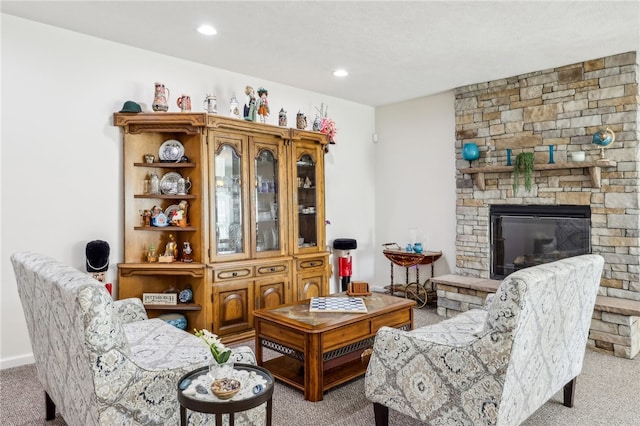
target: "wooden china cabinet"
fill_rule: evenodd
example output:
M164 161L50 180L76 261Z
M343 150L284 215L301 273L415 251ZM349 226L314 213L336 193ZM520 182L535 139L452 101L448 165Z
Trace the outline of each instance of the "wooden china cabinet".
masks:
M324 192L324 150L327 140L324 134L251 122L205 113L114 113L114 125L122 127L123 140L124 202L124 262L119 264L119 298L142 297L142 293L158 293L192 288L193 301L176 305L145 305L151 317L170 312L178 312L187 316L187 329L206 328L232 342L253 334L253 310L277 305L328 293L331 270L326 250ZM141 213L156 206L156 211L171 211L181 200L188 203L188 226L145 226ZM175 238L181 260L183 244L187 241L192 249L193 262L151 263L146 259L151 244L162 254L171 235ZM170 160L160 163L160 153L168 141L179 141L187 158L185 162ZM178 175L192 183L187 195L177 195L171 186ZM144 181L155 173L161 180L160 194L148 194ZM148 163L143 158L150 153L155 155L155 161Z

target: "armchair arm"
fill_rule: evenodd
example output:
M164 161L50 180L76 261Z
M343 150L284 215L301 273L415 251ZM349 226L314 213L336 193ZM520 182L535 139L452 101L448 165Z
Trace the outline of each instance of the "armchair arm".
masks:
M491 293L486 296L484 305L483 305L482 309L489 311L490 308L493 301L495 297L495 293Z
M113 303L115 313L120 319L123 324L143 320L147 320L148 318L146 311L140 299L136 298L130 298L126 299L118 300Z

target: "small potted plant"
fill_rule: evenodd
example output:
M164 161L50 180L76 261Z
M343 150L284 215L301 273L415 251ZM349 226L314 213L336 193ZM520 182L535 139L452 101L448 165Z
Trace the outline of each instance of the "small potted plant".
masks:
M521 171L524 173L524 186L527 191L530 191L532 186L531 179L532 173L534 169L534 152L521 152L516 156L514 164L514 178L513 189L515 193L519 184L519 175Z
M205 329L200 330L194 329L195 336L200 337L208 346L211 352L213 358L210 362L210 374L214 379L226 377L231 377L233 372L233 359L230 358L231 354L231 350L225 347L218 336Z

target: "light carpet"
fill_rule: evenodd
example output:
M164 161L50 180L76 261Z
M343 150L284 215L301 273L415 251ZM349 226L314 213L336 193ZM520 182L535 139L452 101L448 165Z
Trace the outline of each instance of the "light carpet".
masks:
M582 374L578 378L573 409L562 406L562 391L555 396L523 423L524 426L587 426L596 425L636 426L640 424L640 356L633 360L621 359L587 350ZM372 404L364 397L364 378L359 378L326 392L322 401L312 402L305 401L301 392L277 381L273 398L273 425L279 426L370 426L374 424ZM10 426L66 426L59 414L52 422L44 422L44 392L36 379L35 366L32 364L0 371L0 424ZM442 317L436 316L434 308L415 309L415 326L419 327L441 321ZM422 423L390 410L390 424L396 426L416 426ZM246 342L252 346L254 342Z

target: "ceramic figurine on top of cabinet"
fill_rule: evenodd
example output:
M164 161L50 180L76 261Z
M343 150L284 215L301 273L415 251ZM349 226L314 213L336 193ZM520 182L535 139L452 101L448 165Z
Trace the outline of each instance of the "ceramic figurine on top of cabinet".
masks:
M155 85L154 101L153 99L152 109L155 111L160 111L164 112L168 111L168 105L169 89L165 87L163 83L156 82Z
M281 110L279 112L279 120L278 122L280 127L286 127L287 125L287 117L286 112L282 107Z
M233 94L231 100L230 99L229 112L230 116L234 118L240 118L240 115L239 104L235 94Z
M258 88L258 97L259 95L257 113L262 123L266 123L266 117L269 115L270 111L268 99L268 90L263 87Z
M217 114L217 100L216 96L209 94L207 94L204 101L204 108L207 113L210 113Z
M256 100L254 90L251 86L245 86L245 95L247 96L247 100L244 107L244 119L248 121L256 121Z
M307 119L304 115L304 114L299 111L296 116L296 125L297 129L305 129L307 126Z

